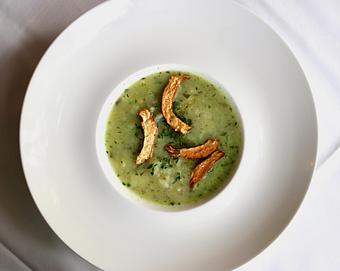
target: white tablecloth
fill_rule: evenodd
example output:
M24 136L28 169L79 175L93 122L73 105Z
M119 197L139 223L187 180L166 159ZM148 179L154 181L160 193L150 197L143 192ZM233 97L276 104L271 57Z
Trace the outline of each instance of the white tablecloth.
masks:
M278 32L288 44L299 60L311 85L318 113L318 121L320 132L318 169L313 179L311 187L301 208L291 223L281 236L267 249L257 257L237 270L240 271L323 270L332 271L340 270L340 196L340 148L340 70L340 1L336 0L276 0L235 0L262 18ZM21 168L18 141L18 128L21 105L29 79L38 61L54 38L71 22L81 14L102 1L94 0L0 0L0 171L0 271L50 270L55 271L75 270L84 271L98 270L73 252L53 233L39 213L28 191Z

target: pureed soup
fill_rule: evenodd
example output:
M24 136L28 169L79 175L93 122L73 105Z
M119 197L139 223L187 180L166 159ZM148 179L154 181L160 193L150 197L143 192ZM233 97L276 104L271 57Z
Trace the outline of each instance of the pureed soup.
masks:
M185 72L171 71L165 71L152 74L139 80L126 89L113 106L107 121L105 137L105 146L109 161L121 183L134 193L145 200L162 205L174 206L195 204L209 198L229 182L239 163L242 148L243 138L239 117L233 105L225 95L214 85L205 79L197 75ZM177 76L183 76L182 81L178 84L172 104L171 97L162 97L163 93L170 83ZM145 113L143 118L149 117L146 127L142 127L142 118L138 115ZM184 128L175 132L178 117ZM168 106L174 115L165 116L167 111L164 106ZM147 142L150 146L143 146L144 138Z

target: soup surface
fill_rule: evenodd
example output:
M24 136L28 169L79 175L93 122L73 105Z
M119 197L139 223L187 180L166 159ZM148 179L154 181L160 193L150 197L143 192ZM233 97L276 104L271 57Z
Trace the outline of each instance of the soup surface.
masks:
M207 199L216 193L228 183L236 169L241 155L243 137L239 117L233 105L220 89L205 79L194 74L186 73L190 75L190 79L183 81L178 89L173 106L173 111L179 118L192 127L188 134L182 134L174 131L166 122L161 112L161 102L163 90L166 86L171 75L180 73L177 71L166 71L149 75L139 80L126 89L113 106L107 121L105 140L106 152L113 169L123 185L143 199L161 205L175 206L193 204ZM187 148L203 144L209 139L218 139L220 148L225 154L191 190L188 184L192 171L203 159L187 159L170 157L164 147L169 143L176 148ZM136 158L142 148L144 135L141 125L141 120L137 113L143 108L147 108L152 112L158 127L158 134L151 159L140 165L136 165Z

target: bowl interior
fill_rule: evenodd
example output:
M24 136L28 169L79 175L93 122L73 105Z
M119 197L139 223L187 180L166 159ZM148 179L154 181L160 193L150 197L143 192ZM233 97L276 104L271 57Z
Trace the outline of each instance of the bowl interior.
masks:
M107 179L115 189L127 199L139 205L147 207L154 210L167 211L182 211L197 207L207 202L212 199L226 187L229 185L238 168L240 162L242 158L243 148L240 149L240 156L232 174L228 177L229 181L224 183L217 191L205 199L194 204L171 207L161 205L146 201L141 198L124 186L123 187L110 163L106 150L104 142L106 127L109 115L116 101L122 94L124 90L140 79L147 76L158 72L169 71L177 71L195 74L207 80L215 85L218 89L224 93L232 105L240 123L241 131L243 127L241 115L233 99L227 90L218 82L210 76L199 71L192 67L175 64L161 64L141 69L131 74L116 86L106 99L101 110L100 111L97 123L96 132L96 149L99 163Z

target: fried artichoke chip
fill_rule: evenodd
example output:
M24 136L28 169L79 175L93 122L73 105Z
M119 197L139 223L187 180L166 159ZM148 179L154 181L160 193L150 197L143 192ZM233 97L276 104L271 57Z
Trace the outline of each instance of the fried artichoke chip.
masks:
M215 151L217 150L219 144L217 140L212 139L208 139L204 144L190 148L175 149L172 145L166 145L166 147L165 148L169 155L176 158L195 159L205 158Z
M162 106L162 113L166 121L169 125L171 127L176 131L185 134L192 128L176 116L173 111L173 104L176 93L182 81L183 81L190 78L189 75L184 74L180 74L178 75L172 75L169 80L168 83L163 92L162 99L161 108Z
M136 164L141 164L150 159L152 156L154 148L154 144L158 133L158 129L155 121L151 112L146 108L139 110L138 114L142 119L142 126L144 133L144 137L143 146L139 154L136 159Z
M224 152L219 150L213 152L209 157L195 167L191 174L191 177L189 183L189 187L192 189L195 185L197 183L201 180L204 176L213 166L216 162L224 156Z

